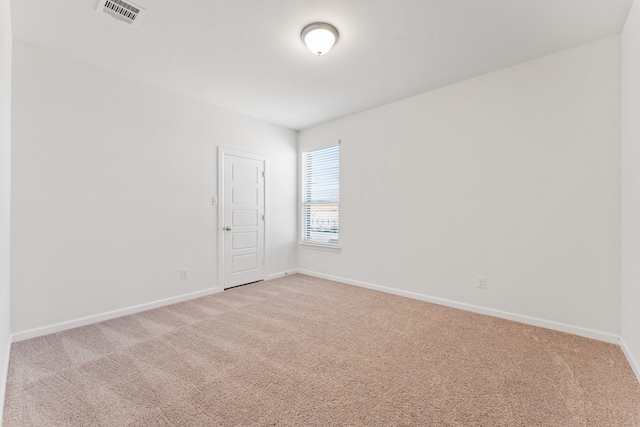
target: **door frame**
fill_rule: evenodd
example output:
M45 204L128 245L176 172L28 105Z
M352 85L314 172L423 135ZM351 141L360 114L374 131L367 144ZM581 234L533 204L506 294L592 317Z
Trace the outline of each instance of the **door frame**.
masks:
M218 285L223 292L225 288L225 272L224 253L225 247L224 243L225 233L222 231L225 226L225 216L224 163L225 155L230 155L247 158L263 162L264 170L265 173L263 183L264 207L263 235L263 262L264 262L261 281L265 279L266 273L266 237L267 217L266 213L267 201L266 183L267 181L267 157L260 154L234 149L222 146L218 146L218 219L217 224L218 256Z

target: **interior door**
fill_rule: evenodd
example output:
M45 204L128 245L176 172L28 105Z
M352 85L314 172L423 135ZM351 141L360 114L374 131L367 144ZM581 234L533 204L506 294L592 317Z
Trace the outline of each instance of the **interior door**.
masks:
M222 221L223 257L224 281L223 288L227 288L257 281L264 279L264 177L265 160L257 156L221 150L223 172Z

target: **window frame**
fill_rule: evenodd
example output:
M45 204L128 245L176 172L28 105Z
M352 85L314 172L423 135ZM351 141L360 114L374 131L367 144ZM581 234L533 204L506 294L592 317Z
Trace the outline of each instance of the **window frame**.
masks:
M328 251L340 251L340 245L340 179L341 171L340 152L341 150L340 143L335 144L301 148L299 153L300 163L300 204L300 221L299 244L305 247ZM337 199L323 202L307 202L306 170L306 157L309 153L322 150L330 149L337 148L338 152L338 190ZM319 241L305 240L307 214L304 213L308 206L313 205L337 205L338 221L337 231L338 243L323 242Z

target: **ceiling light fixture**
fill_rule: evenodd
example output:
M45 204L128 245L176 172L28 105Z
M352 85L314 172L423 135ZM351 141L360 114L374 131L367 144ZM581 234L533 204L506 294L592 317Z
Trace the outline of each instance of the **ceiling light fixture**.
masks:
M333 26L327 23L316 22L318 23L313 23L307 26L302 30L301 37L302 41L309 49L313 53L319 56L326 54L338 40L339 36L337 29Z

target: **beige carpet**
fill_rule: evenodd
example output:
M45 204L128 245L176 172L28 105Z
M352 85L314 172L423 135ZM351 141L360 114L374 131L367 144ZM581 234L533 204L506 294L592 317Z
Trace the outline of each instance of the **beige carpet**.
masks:
M272 281L245 286L204 298L14 344L12 349L4 426L478 426L640 426L640 387L618 346L301 275L296 275Z

